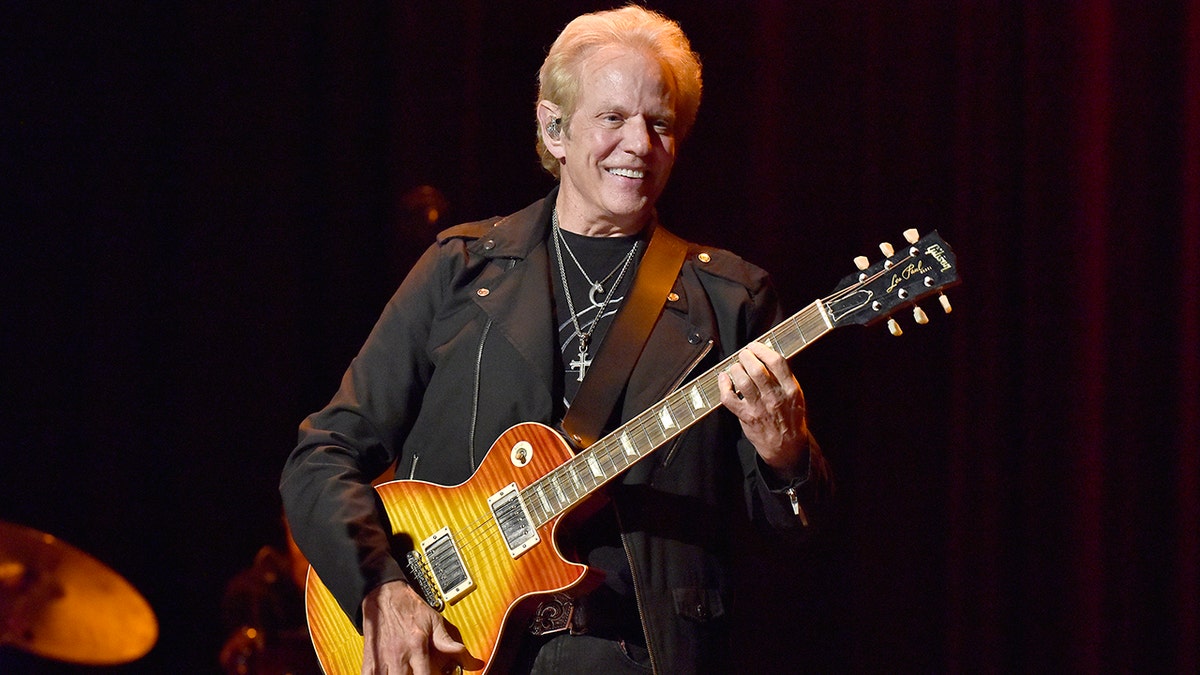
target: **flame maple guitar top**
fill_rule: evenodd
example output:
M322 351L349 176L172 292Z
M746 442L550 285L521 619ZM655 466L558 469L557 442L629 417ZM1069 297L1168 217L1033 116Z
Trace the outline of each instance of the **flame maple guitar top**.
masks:
M530 595L560 591L579 582L587 568L563 559L554 542L554 533L561 516L552 518L537 529L541 541L514 559L504 542L487 499L513 482L520 490L573 457L570 449L555 431L539 423L525 423L510 428L494 443L475 474L467 482L451 488L419 481L397 480L376 487L396 538L396 554L403 564L403 554L418 547L429 536L448 526L475 587L443 608L441 614L459 633L470 654L484 661L484 666L471 672L487 672L495 657L504 625L515 605ZM309 630L321 664L327 675L360 675L364 641L317 574L310 569L305 593ZM512 448L523 441L529 444L528 464L517 466Z

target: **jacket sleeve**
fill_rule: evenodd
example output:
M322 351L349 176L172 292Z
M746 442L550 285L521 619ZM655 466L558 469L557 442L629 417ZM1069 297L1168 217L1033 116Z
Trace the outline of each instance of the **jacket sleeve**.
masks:
M805 539L821 522L827 513L832 491L832 479L827 462L810 429L806 457L807 469L789 483L779 479L759 457L755 448L743 435L738 442L738 451L742 466L747 510L752 520L776 529L793 532ZM747 333L739 337L738 346L743 345L763 335L786 318L771 279L760 271L749 278L758 280L748 286L749 298L744 309L744 318L738 323Z
M428 334L448 280L451 255L436 244L423 255L385 308L370 335L344 375L337 393L325 408L307 417L300 426L297 446L287 460L279 483L284 509L298 545L351 620L361 630L361 601L367 592L383 583L405 577L390 553L385 518L371 483L399 459L400 447L419 409L419 402L433 367L426 350Z

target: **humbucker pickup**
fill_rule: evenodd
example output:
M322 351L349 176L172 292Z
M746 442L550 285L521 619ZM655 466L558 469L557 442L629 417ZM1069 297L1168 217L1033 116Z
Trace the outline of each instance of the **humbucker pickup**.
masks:
M448 527L443 527L425 540L422 545L429 569L445 602L452 603L473 589L475 585L464 565L461 555Z
M511 483L488 498L489 505L511 556L515 559L538 543L540 538L525 507L515 483Z

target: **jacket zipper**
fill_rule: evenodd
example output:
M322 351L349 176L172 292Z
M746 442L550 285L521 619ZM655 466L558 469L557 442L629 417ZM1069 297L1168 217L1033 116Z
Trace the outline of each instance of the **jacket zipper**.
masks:
M481 333L476 358L473 388L471 421L468 438L470 466L473 473L477 467L475 448L476 431L481 394L482 362L486 339L494 320L489 317ZM506 269L511 270L515 267L517 260L508 258Z
M613 505L613 511L617 521L618 530L620 533L622 544L629 566L635 593L635 604L638 613L639 621L642 627L652 673L659 673L655 659L655 651L653 647L651 633L648 629L641 601L642 596L640 578L632 556L629 549L629 545L622 521L619 509L614 500Z
M475 374L473 386L472 409L471 424L469 430L469 457L472 473L476 468L475 441L481 391L481 377L483 353L486 339L493 321L489 318L482 331L477 352Z
M809 523L806 514L801 505L798 496L794 487L788 487L785 492L788 496L794 513L800 520L804 527L808 527Z

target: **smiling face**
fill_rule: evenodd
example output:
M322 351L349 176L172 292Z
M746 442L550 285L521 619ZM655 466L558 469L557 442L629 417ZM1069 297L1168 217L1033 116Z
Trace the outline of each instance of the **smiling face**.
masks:
M662 63L642 52L623 47L602 47L583 61L580 70L580 87L575 111L557 140L547 137L547 148L561 163L561 185L558 202L560 224L564 229L593 236L617 236L637 233L648 223L654 205L667 183L676 155L675 118L672 92ZM545 129L557 112L557 107L544 101L538 111Z

